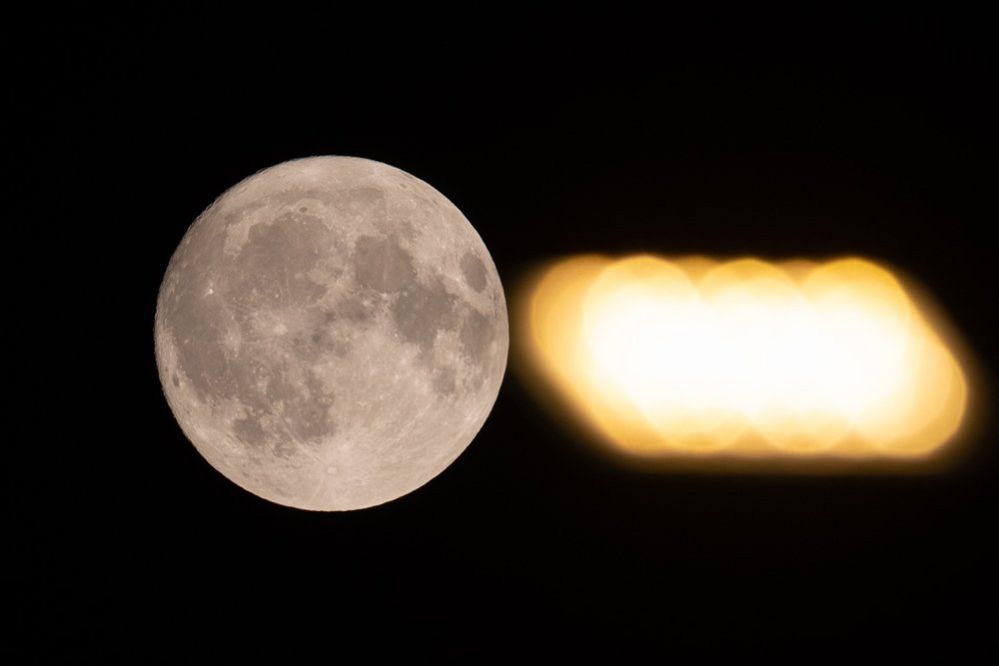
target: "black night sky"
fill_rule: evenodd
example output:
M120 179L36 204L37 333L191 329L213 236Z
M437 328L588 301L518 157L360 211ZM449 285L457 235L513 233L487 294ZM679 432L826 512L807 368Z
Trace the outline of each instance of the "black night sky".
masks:
M469 6L459 11L389 8L361 14L211 16L179 12L45 14L7 25L4 67L14 120L6 125L3 152L14 157L7 255L17 275L7 286L27 314L6 323L24 343L7 353L27 366L23 403L8 403L8 447L16 451L6 475L5 605L13 619L0 642L16 663L356 660L437 658L462 661L607 658L612 663L724 655L752 659L774 654L801 660L840 654L855 658L995 648L997 457L985 384L995 372L995 217L995 39L976 16L775 14L630 16ZM538 261L581 252L816 258L861 253L916 275L944 309L977 359L976 424L964 462L946 474L926 476L817 476L666 474L635 471L600 455L539 402L511 368L485 428L461 457L430 484L396 502L360 512L321 514L280 507L245 492L214 471L186 440L161 395L151 333L157 290L172 251L193 219L221 192L262 167L316 153L354 155L391 163L430 183L458 206L482 235L509 292Z

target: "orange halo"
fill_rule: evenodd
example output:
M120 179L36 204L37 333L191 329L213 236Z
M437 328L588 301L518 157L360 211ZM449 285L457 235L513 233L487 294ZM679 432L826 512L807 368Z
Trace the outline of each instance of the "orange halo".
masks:
M530 362L567 401L572 410L618 450L641 455L702 457L725 455L752 458L914 459L928 456L952 438L965 416L968 388L963 370L923 311L889 270L867 260L848 258L820 264L804 261L769 263L754 259L719 262L699 257L670 260L644 254L616 260L592 255L566 259L550 266L528 290L523 338Z

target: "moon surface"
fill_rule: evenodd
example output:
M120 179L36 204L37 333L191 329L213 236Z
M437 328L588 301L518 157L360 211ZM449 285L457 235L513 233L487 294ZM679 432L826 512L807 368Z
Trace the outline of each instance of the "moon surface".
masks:
M157 365L165 396L184 433L210 464L240 487L276 503L311 510L352 510L384 503L419 488L451 464L476 436L495 402L506 367L509 339L506 304L500 279L485 245L462 213L432 186L394 167L374 161L348 157L314 157L282 163L251 176L224 193L190 227L170 261L159 292L154 333Z

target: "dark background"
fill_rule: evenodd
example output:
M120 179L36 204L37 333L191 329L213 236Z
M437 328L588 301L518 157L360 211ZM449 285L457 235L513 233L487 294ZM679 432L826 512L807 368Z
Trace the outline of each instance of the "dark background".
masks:
M510 371L491 417L470 448L437 479L397 502L353 513L308 513L270 504L225 481L187 443L161 394L153 357L152 326L157 288L171 253L189 224L216 196L247 175L284 160L315 154L354 154L398 166L435 186L465 213L488 245L508 291L539 261L577 252L754 255L774 259L862 254L902 268L921 280L961 331L986 381L994 369L994 141L995 52L981 16L797 14L636 15L569 12L503 14L494 8L400 13L389 5L368 15L285 13L276 5L264 13L232 16L150 11L112 16L57 12L7 24L4 56L9 98L3 151L15 158L7 202L9 295L23 314L6 323L20 341L8 354L29 367L10 413L5 589L15 619L3 647L21 661L80 660L315 659L464 655L468 659L706 655L818 657L995 648L996 454L984 381L974 385L979 420L964 462L946 474L926 476L733 476L637 472L602 456L550 416Z

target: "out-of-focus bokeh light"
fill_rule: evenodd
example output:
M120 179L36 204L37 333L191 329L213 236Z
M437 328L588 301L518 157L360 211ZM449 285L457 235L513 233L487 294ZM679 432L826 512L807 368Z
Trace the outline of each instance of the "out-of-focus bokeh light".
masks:
M599 256L571 257L548 266L522 293L520 342L530 366L565 398L571 412L594 428L601 440L622 451L648 456L840 459L918 459L935 452L956 433L965 415L969 388L964 371L927 312L889 270L865 259L849 258L819 264L800 260L774 264L753 259L719 262L697 257L675 260L643 255L615 260Z

